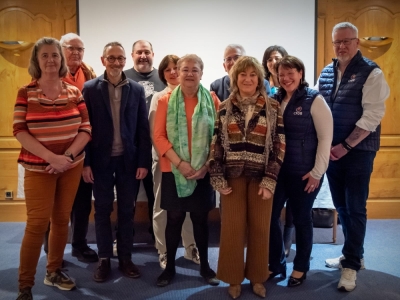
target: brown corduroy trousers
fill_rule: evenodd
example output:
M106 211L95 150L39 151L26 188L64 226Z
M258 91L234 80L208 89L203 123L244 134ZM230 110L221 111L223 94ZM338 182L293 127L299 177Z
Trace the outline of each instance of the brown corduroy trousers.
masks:
M272 207L272 198L264 201L258 194L260 181L242 176L238 178L228 179L228 185L233 188L231 194L225 196L221 195L222 214L221 215L221 227L220 248L218 264L217 277L224 282L231 284L240 284L245 278L249 279L252 283L263 283L268 279L269 273L268 267L270 223ZM246 260L244 257L246 243L247 241L247 247Z
M68 226L72 207L81 177L83 165L83 161L76 166L62 173L54 174L35 172L26 170L24 183L25 197L27 212L27 219L25 231L21 246L20 255L19 278L19 288L32 287L34 284L34 279L44 237L44 235L48 228L50 219L51 223L49 238L49 250L46 269L50 272L55 272L62 264L64 252L68 236Z

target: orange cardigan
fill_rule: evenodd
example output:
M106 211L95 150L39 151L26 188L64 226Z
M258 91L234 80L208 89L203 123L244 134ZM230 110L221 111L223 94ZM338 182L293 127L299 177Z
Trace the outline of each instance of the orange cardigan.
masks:
M171 172L171 161L164 155L168 150L172 148L172 144L169 142L167 134L166 125L167 114L168 104L170 98L171 92L164 96L159 100L158 105L156 112L155 119L153 137L154 145L159 155L160 168L162 172ZM188 141L191 141L192 134L192 130L191 126L192 122L192 117L195 108L198 102L197 96L194 98L184 98L186 115L188 127ZM210 92L213 99L216 110L218 111L220 102L218 98L214 92ZM191 143L189 143L189 153L191 153Z

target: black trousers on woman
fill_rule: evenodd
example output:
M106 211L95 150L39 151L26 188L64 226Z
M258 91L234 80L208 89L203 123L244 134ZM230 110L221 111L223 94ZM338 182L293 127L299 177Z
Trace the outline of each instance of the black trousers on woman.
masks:
M166 269L173 272L175 271L175 259L177 250L181 237L182 226L186 216L186 212L182 211L167 211L167 224L165 232L166 239L167 261ZM190 216L193 224L193 230L195 242L199 252L200 260L200 266L201 270L205 271L209 268L208 257L208 240L209 236L208 219L208 212L201 211L199 212L190 212Z
M175 259L176 253L181 237L182 226L186 216L186 212L190 212L190 216L193 224L193 232L196 245L199 251L201 271L205 272L209 269L208 258L208 240L209 236L208 219L208 212L215 207L215 194L210 184L210 178L208 172L203 179L197 180L197 185L192 195L180 198L177 193L174 175L170 172L162 172L161 199L161 208L167 211L167 223L165 232L167 253L167 263L166 270L173 272L175 271Z

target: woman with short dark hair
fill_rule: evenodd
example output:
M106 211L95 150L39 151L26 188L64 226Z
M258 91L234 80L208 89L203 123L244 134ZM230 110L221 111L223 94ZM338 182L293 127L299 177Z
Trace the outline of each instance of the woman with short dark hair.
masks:
M271 221L271 234L269 260L271 273L270 278L280 275L286 277L286 262L279 219L285 201L289 204L292 213L296 236L296 253L293 263L293 271L288 281L288 287L300 286L306 278L306 274L309 270L313 239L313 227L311 213L313 204L321 186L324 174L328 167L333 131L333 122L331 112L323 97L316 91L308 87L305 77L305 67L301 60L293 56L285 56L275 65L281 87L275 98L281 103L286 139L286 149L285 158L278 179L273 205Z

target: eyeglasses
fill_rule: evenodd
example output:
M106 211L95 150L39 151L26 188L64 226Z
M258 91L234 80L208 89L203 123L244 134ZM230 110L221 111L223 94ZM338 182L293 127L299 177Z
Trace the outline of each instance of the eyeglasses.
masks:
M83 53L83 52L85 48L81 47L64 46L63 46L62 47L67 49L69 52L73 53L74 51L78 51L79 53Z
M227 63L229 63L236 62L239 57L241 57L241 55L234 55L236 56L228 57L224 58L224 62Z
M196 68L191 70L187 69L184 69L180 70L180 74L181 72L184 76L188 76L189 73L193 75L191 76L195 76L199 74L200 74L201 70L200 69L196 69Z
M105 57L105 58L108 62L113 63L114 63L117 59L119 63L124 63L126 59L126 57L121 56L117 57L111 56L107 56L109 57Z
M341 40L337 40L332 42L332 44L336 47L340 47L340 46L343 42L343 45L347 46L350 45L352 40L359 39L355 37L356 38L352 38Z

